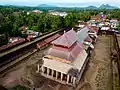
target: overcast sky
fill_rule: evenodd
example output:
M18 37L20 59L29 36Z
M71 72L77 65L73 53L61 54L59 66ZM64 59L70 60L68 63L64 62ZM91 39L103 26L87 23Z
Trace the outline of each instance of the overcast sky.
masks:
M8 4L15 5L33 5L48 4L56 4L65 5L60 3L70 3L68 4L73 3L76 5L78 4L82 6L94 5L98 6L102 4L108 4L116 6L119 6L120 2L120 0L0 0L0 4L4 5Z

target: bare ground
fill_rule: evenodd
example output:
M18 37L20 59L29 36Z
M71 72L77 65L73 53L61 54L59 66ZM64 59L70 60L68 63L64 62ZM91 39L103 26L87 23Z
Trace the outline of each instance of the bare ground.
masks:
M109 72L109 67L110 61L109 54L110 56L109 52L110 54L109 47L109 37L105 37L99 36L98 41L95 46L95 49L94 49L92 57L89 63L88 64L81 81L79 87L81 87L81 89L76 89L79 90L108 90ZM4 85L5 86L12 87L14 85L21 83L21 76L23 76L25 72L24 73L24 68L27 66L31 65L35 63L42 57L44 50L40 51L36 53L26 60L27 61L23 63L16 67L16 70L14 70L4 76L5 77L0 78L0 84ZM52 86L51 81L47 80L50 82L46 84L41 88L35 89L38 90L73 90L73 89L67 86L63 86L63 85L57 83L56 82L54 86L53 84Z
M43 50L39 51L27 58L26 59L25 61L21 63L17 66L10 70L3 76L0 78L0 85L2 85L8 88L10 88L14 86L18 85L22 83L21 78L21 77L25 75L26 71L25 70L26 67L34 64L39 60L41 59L43 55L50 47L47 48L46 48Z
M91 90L91 89L94 90L108 90L109 83L108 85L109 78L109 74L110 66L109 67L110 61L109 40L110 40L109 36L107 37L99 36L97 43L96 43L94 51L91 59L89 63L85 72L84 73L83 78L82 78L84 82L89 82L89 88L86 88L86 85L83 86L85 86L84 89L83 88L79 90Z

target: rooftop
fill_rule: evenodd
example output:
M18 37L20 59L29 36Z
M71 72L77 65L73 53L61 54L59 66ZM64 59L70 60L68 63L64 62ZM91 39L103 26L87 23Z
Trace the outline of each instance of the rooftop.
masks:
M69 70L71 70L73 67L73 69L77 69L79 72L81 70L84 63L87 57L87 55L86 51L82 49L81 51L75 60L72 62L66 61L68 62L63 62L66 60L63 59L52 57L48 55L44 57L43 58L44 62L43 66L48 67L46 68L51 68L52 69L60 72L66 74L68 74Z
M85 28L79 29L81 30L77 32L77 37L79 42L82 43L84 42L84 40L88 35L89 28L87 27L83 27Z
M68 48L72 46L77 40L76 32L72 30L69 31L65 33L60 37L51 43L54 45L58 45L66 47L68 47Z
M71 62L76 59L76 58L81 51L82 49L82 47L77 41L72 47L68 49L68 48L61 47L55 46L53 46L53 47L49 49L48 54L49 55L61 58L66 60L67 61L71 61Z

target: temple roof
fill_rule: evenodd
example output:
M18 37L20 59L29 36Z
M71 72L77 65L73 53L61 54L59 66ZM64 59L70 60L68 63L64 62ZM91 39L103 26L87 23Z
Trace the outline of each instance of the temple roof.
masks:
M54 41L53 40L52 44L56 45L65 46L63 47L68 47L68 48L72 46L77 40L77 37L75 31L71 30L65 33L60 37Z
M71 61L75 60L78 55L81 51L82 50L82 46L77 42L74 44L75 45L71 47L73 48L68 49L60 47L54 46L53 47L49 49L48 54L49 55L61 58L67 60Z
M81 51L74 61L70 63L60 62L62 61L57 60L54 58L50 59L52 58L49 59L47 56L43 57L44 62L43 65L45 67L58 71L65 74L68 74L69 70L73 68L74 69L78 69L78 71L82 70L82 68L84 64L87 57L87 54L85 50L83 48Z

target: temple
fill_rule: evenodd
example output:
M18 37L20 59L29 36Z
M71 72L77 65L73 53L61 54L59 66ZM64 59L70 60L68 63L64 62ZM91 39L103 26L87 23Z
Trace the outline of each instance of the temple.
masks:
M57 39L56 40L52 42L52 46L48 51L48 52L43 58L44 63L43 64L40 68L38 64L38 71L42 70L41 75L42 75L47 78L51 79L60 83L69 85L74 86L76 86L81 78L83 72L86 66L88 60L87 58L87 54L85 50L83 49L82 45L78 40L76 32L72 30L69 31L65 33Z

